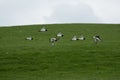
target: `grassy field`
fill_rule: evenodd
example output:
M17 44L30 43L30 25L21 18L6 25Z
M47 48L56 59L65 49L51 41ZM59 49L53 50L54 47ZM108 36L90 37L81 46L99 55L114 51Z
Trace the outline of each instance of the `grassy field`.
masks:
M45 25L48 30L47 32L38 32L42 26L43 25L18 26L14 27L1 27L0 30L0 80L120 80L120 25L116 24L112 25L113 24L56 24L52 25ZM57 32L62 32L65 36L59 40L54 47L49 42L49 38L56 36ZM70 41L73 35L81 36L79 35L83 34L86 38L87 39L84 41ZM102 41L98 44L96 45L93 41L92 36L96 35L94 34L98 34L102 37ZM28 36L32 36L35 40L29 41L24 39Z

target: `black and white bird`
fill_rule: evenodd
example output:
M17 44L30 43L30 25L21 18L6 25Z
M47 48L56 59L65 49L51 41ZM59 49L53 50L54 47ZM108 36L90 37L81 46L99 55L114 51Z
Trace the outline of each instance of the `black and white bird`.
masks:
M85 38L82 34L78 39L79 40L85 40Z
M58 34L57 32L57 37L63 37L64 36L60 31Z
M101 41L101 39L99 35L94 35L96 36L93 36L94 41L96 44Z
M46 32L48 30L44 27L42 27L39 32Z
M71 40L74 41L79 40L76 38L78 37L74 35Z
M32 40L34 39L30 36L25 38L27 39L25 40Z
M58 38L54 37L52 38L49 39L49 40L52 46L56 45L55 44L55 42L56 42L60 39L57 37Z

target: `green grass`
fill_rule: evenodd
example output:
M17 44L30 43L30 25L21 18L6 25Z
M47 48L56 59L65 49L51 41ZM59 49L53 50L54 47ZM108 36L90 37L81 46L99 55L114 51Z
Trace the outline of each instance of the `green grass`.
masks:
M120 25L118 24L113 24L115 25L109 24L56 24L52 25L45 25L48 30L47 32L38 32L38 31L41 27L41 25L20 26L12 27L1 27L0 30L0 80L120 80ZM63 33L65 35L64 36L61 40L57 42L55 46L51 46L49 42L49 38L52 37L56 36L56 35L59 31ZM82 34L86 37L86 41L70 41L70 40L74 34L75 35L80 36ZM93 41L92 36L96 35L94 34L98 34L102 37L103 41L96 45ZM34 40L30 41L24 39L28 36L33 36Z

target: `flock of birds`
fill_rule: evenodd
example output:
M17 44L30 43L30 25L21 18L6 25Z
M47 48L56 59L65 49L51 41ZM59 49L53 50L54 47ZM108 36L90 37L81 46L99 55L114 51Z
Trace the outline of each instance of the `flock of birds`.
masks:
M64 36L64 33L63 35L60 31L56 36L57 37L53 37L49 39L50 42L53 47L57 41L61 39L60 38ZM78 39L76 35L74 35L71 40L74 41L81 40L85 40L85 38L82 34ZM99 35L94 35L96 36L93 36L94 41L96 44L101 41L101 39ZM42 27L39 32L46 32L48 30L44 27ZM26 40L33 40L33 37L29 36L30 37L26 37Z

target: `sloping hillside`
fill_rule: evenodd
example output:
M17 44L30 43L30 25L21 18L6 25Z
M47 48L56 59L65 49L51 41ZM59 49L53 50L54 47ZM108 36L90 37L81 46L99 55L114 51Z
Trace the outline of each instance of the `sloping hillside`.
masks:
M115 25L109 24L56 24L50 25L45 25L48 31L46 32L39 32L39 31L43 25L37 25L9 27L1 27L0 30L0 80L120 80L120 25L116 24ZM49 42L49 38L54 37L55 37L58 32L61 32L65 35L57 42L56 42L55 46L51 46L51 43ZM77 40L79 41L70 41L74 34L75 35L79 37L82 33L85 37L87 39L83 41ZM93 36L97 34L102 37L102 41L97 44L95 44L93 40ZM29 36L33 36L33 40L26 40L24 39Z

